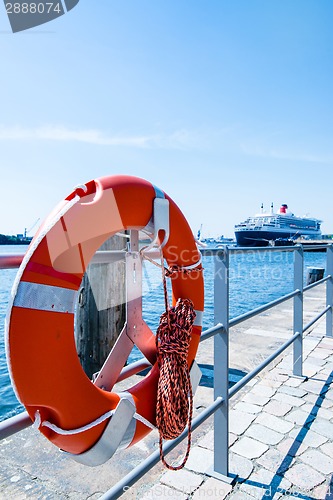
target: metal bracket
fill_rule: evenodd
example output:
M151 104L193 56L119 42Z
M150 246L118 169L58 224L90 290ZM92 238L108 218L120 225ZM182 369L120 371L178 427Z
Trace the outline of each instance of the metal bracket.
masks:
M164 238L160 245L159 245L162 249L166 244L169 238L170 233L169 216L169 201L164 198L157 197L154 199L153 216L153 220L154 232L152 241L144 251L148 251L157 245L159 237L159 231L164 231Z
M76 461L84 465L91 466L97 466L102 464L111 458L125 440L128 445L133 438L135 430L135 421L133 417L136 411L135 407L131 401L127 399L121 399L118 404L114 413L100 438L95 445L88 450L78 455L65 452L66 454Z

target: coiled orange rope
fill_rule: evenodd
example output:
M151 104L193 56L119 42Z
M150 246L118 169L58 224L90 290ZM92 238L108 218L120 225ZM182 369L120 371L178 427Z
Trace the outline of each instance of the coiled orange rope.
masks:
M188 299L179 299L174 307L168 308L167 291L164 270L163 279L166 307L166 311L162 314L156 336L157 359L160 370L160 374L157 395L156 422L159 433L160 456L163 463L168 469L179 470L183 468L188 458L191 445L191 431L193 408L193 397L189 369L187 359L193 323L196 315L194 310L192 301ZM187 450L182 463L178 466L172 466L166 462L163 452L163 439L174 439L182 433L188 423L189 430ZM170 273L176 272L174 268Z

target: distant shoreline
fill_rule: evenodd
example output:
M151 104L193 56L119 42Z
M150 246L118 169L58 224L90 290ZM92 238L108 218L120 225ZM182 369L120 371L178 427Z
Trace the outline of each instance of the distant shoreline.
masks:
M19 237L12 235L12 236L1 234L0 235L0 245L29 245L32 239L31 237L27 238Z

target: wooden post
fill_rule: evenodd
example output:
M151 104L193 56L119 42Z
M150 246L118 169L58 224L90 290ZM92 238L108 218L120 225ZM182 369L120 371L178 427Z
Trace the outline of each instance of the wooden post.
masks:
M125 322L126 317L125 304L126 299L125 284L125 258L114 262L105 264L89 264L79 289L75 320L75 338L78 355L83 369L89 378L100 369L113 346ZM115 234L101 246L99 250L122 250L126 249L127 238Z

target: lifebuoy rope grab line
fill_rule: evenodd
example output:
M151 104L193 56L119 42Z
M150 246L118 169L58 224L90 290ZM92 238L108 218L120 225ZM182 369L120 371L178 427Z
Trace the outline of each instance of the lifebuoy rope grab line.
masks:
M114 176L94 180L75 189L50 216L39 229L24 258L14 283L6 321L6 351L11 378L16 396L25 406L36 427L55 445L76 456L88 453L98 442L106 428L106 421L111 422L118 403L124 395L125 399L131 399L136 409L133 417L137 423L126 446L133 444L144 437L151 430L158 419L155 404L161 362L159 358L150 372L142 381L120 394L102 390L92 384L83 371L78 360L73 336L68 335L73 328L74 307L78 288L84 271L57 268L50 257L47 237L54 237L62 230L69 248L60 255L68 266L79 249L81 258L84 250L92 257L103 241L118 231L132 227L144 229L152 217L151 208L154 197L154 186L142 179L125 176ZM172 262L167 244L163 251L163 255L172 271L170 275L172 282L173 300L182 299L183 294L195 303L189 316L194 329L189 336L188 355L185 359L187 374L196 352L200 337L203 306L203 284L201 260L191 230L177 206L169 199L172 226L169 239L181 251L190 247L197 254L197 261L187 265L186 261ZM105 203L113 203L114 210L118 210L119 221L109 228L108 221L98 221L101 235L95 228L80 227L78 223L82 215L88 214L88 218L98 214L104 217ZM185 276L195 270L200 274L199 279L191 283ZM169 329L172 308L167 307L165 319ZM199 317L194 322L194 307ZM158 334L155 341L160 344ZM52 294L52 304L48 302Z

